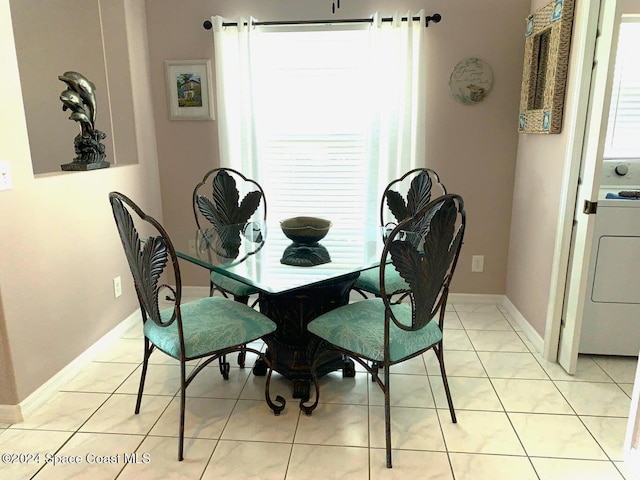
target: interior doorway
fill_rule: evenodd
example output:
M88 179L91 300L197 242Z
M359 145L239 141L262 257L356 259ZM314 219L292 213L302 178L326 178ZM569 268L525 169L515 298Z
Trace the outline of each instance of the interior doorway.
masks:
M618 35L621 19L640 14L640 0L603 0L584 4L574 34L579 59L573 67L578 78L576 108L581 109L582 125L578 123L568 148L569 173L565 175L566 207L559 221L561 225L556 253L558 266L545 336L545 358L558 361L569 374L575 373L582 330L582 324L596 215L585 214L585 206L597 204L607 127Z
M589 51L589 44L583 46L579 65L582 69L582 81L577 103L585 106L584 127L569 145L572 174L565 176L565 192L575 192L575 196L568 193L567 205L571 204L574 208L566 208L565 215L561 220L560 247L556 253L559 259L558 265L567 269L558 268L549 319L545 336L545 357L551 360L556 359L570 375L576 372L583 318L596 215L588 214L588 202L598 202L598 197L613 84L613 76L618 37L621 21L626 20L640 20L640 0L602 0L588 3L584 16L583 33L585 38L593 40L593 49ZM640 466L640 455L637 450L640 445L640 378L636 375L624 448L626 458Z

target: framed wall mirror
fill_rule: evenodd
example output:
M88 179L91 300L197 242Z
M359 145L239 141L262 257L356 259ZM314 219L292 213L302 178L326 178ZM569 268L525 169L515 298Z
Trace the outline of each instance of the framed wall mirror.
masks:
M525 37L525 49L518 129L520 133L556 134L561 132L564 102L570 50L574 7L574 0L553 0L527 18Z

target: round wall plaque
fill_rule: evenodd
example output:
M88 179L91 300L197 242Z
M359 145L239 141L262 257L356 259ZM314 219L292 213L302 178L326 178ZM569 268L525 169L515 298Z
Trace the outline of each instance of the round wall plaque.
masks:
M480 102L487 96L491 89L493 84L493 74L490 66L482 60L477 58L466 58L459 62L454 68L451 74L449 82L449 88L451 96L461 103L467 105L471 105Z

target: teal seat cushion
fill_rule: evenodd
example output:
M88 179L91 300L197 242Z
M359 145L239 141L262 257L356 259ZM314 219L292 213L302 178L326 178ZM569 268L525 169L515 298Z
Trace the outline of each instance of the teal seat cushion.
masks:
M244 304L222 297L209 297L181 304L181 308L185 346L185 357L190 358L196 358L214 351L248 343L274 331L276 327L275 323L262 314ZM144 334L154 345L174 358L180 358L180 349L177 320L167 327L159 326L149 318L144 324ZM171 317L173 308L161 311L161 318L167 322Z
M379 280L380 274L380 269L378 267L362 271L359 277L356 281L354 287L378 296L380 295L380 284ZM385 287L387 294L391 294L410 290L409 286L391 264L385 268Z
M222 274L212 271L210 277L213 284L234 295L239 296L247 296L258 293L258 288L251 286Z
M384 321L385 307L383 301L378 298L374 298L353 303L333 310L320 316L308 324L308 330L332 344L370 360L382 362L384 358ZM390 359L392 363L400 361L428 348L439 342L442 338L442 333L436 321L431 321L422 329L415 331L406 331L399 328L391 321L389 347ZM412 310L410 304L396 304L391 307L397 319L403 324L410 325Z

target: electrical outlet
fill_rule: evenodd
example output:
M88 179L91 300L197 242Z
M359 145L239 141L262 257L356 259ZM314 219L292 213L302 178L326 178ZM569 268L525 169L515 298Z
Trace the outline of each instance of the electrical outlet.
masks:
M475 255L473 256L472 257L472 262L471 271L474 272L483 272L484 264L484 256L482 255Z
M114 297L117 298L122 295L122 291L121 278L122 277L118 276L113 279Z
M194 239L190 239L188 242L188 248L189 254L194 255L196 255L196 242Z
M0 161L0 190L8 190L12 189L12 183L11 176L10 165L8 161Z

